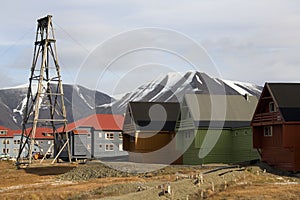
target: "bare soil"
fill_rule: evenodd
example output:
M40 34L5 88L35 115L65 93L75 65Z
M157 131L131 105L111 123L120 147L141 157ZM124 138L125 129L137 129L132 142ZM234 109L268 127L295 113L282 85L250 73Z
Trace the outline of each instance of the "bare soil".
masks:
M114 163L119 170L113 169L98 162L90 162L84 165L80 164L58 163L51 165L49 161L45 163L41 164L36 163L27 168L21 169L17 169L12 161L0 161L0 176L1 180L0 189L0 199L126 199L130 200L139 199L300 199L300 178L275 170L265 165L247 166L242 167L238 166L218 165L194 166L169 166L151 171L142 173L129 173L128 169L138 169L139 165L132 163ZM171 193L167 192L169 186Z

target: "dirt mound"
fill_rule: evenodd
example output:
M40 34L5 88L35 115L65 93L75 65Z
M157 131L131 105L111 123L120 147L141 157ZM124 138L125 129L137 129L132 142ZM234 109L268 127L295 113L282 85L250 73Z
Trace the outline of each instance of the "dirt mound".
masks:
M113 177L126 177L130 176L130 174L110 168L107 166L103 164L99 163L90 163L83 165L79 165L79 166L66 173L59 176L58 177L59 180L63 180L74 181L78 182L79 181L86 181L92 179L98 178Z

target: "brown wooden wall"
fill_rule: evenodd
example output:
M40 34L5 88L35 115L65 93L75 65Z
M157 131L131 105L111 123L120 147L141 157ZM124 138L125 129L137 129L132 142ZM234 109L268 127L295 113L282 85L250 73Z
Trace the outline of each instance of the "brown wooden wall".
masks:
M280 147L282 146L283 134L283 130L282 125L274 125L272 128L272 137L265 137L264 134L264 126L257 126L253 127L253 147L256 148L263 148L267 146L270 147Z
M285 124L283 128L284 133L283 142L283 147L300 147L300 124ZM299 158L300 160L300 157Z
M262 161L264 161L271 165L273 165L278 168L283 170L292 171L297 171L295 168L295 156L294 149L291 149L279 147L265 147L261 150L262 154Z
M137 137L138 137L136 141L135 142L135 152L150 152L158 150L162 148L168 144L173 138L175 135L175 133L173 132L159 132L157 133L153 132L149 132L145 133L140 132ZM150 138L149 135L152 135Z
M123 139L123 146L124 150L128 151L129 155L129 161L133 162L146 163L174 164L182 164L182 157L181 153L176 151L176 142L171 140L175 140L175 132L138 132L136 134L137 138L130 142L130 137L128 134L124 134ZM175 160L174 158L179 158ZM167 144L167 149L166 147Z
M262 156L262 160L270 164L275 166L280 169L290 171L300 171L300 126L296 124L286 124L282 125L273 125L272 132L272 137L264 137L263 126L253 126L253 147L261 149Z

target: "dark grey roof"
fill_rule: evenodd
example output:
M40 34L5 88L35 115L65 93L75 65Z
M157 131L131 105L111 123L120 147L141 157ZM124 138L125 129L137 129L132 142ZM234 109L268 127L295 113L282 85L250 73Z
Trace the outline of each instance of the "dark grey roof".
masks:
M131 117L135 123L137 131L138 130L146 130L167 131L174 131L175 129L176 121L180 111L180 105L179 103L167 102L130 102L129 105L130 110L131 114Z
M194 123L195 127L199 128L203 127L216 128L222 128L220 129L227 128L234 128L249 127L250 125L250 121L194 121Z
M273 98L279 109L281 114L285 121L300 121L300 83L266 83L267 86Z

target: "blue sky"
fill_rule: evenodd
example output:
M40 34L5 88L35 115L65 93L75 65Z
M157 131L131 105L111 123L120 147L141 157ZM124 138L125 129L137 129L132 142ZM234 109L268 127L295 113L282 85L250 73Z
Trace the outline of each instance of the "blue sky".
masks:
M2 73L0 75L0 88L14 86L28 82L32 56L36 25L36 19L49 14L53 15L54 26L57 40L59 59L64 83L77 83L109 93L111 89L107 85L119 78L126 79L126 72L130 71L130 80L127 89L129 90L144 82L156 77L160 72L177 71L184 71L192 69L179 59L170 58L166 53L153 52L148 54L144 50L145 57L137 52L133 58L129 56L111 69L104 75L107 80L98 80L101 75L97 74L98 78L91 79L88 74L83 73L82 67L90 59L90 55L99 50L99 46L104 46L121 33L145 27L154 27L166 30L173 30L192 39L205 49L217 66L218 76L225 79L251 82L261 85L266 81L300 82L300 2L296 0L292 1L276 0L244 0L201 0L176 2L172 1L124 1L119 0L113 1L90 0L84 1L43 1L43 3L31 0L22 1L10 0L1 5L0 20L0 65ZM181 41L172 36L168 41L180 49ZM117 48L122 48L129 41L123 41L114 47L115 52ZM99 73L102 69L90 67L90 71ZM135 69L122 68L126 63ZM156 63L156 67L151 67L149 63ZM205 68L199 69L206 72Z

